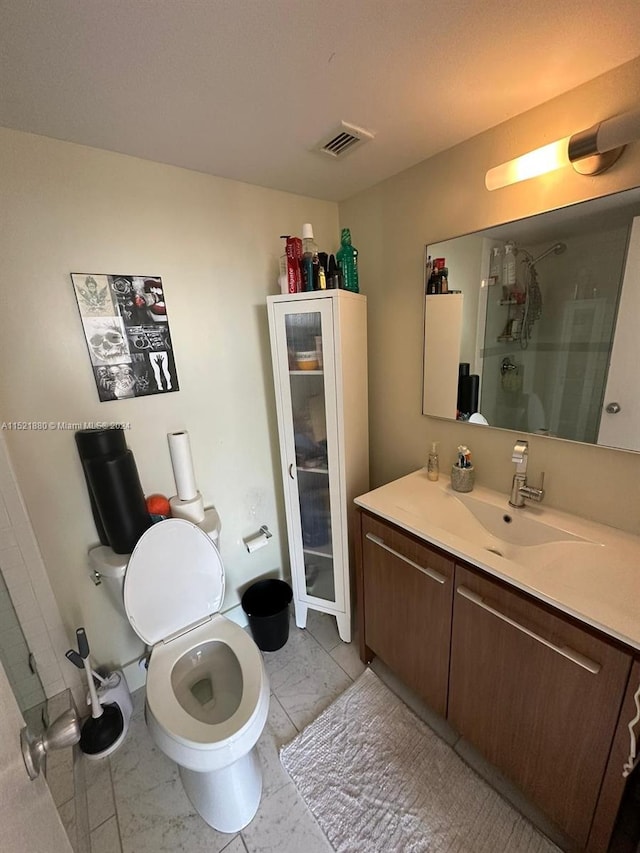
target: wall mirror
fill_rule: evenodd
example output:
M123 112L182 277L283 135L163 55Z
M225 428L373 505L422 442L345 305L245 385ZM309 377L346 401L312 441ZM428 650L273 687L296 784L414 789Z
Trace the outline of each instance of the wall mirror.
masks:
M489 426L632 450L640 452L640 187L426 246L425 282L423 414L467 421Z

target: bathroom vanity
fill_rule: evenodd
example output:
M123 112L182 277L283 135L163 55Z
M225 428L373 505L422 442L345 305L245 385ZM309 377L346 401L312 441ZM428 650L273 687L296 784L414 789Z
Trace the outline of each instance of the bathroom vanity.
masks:
M640 691L640 538L544 507L511 508L506 496L478 486L469 496L452 492L447 478L431 483L423 469L358 498L357 579L360 655L367 663L377 654L406 684L508 778L583 851L605 853L627 780L621 775L631 749L628 725L637 712L633 696Z

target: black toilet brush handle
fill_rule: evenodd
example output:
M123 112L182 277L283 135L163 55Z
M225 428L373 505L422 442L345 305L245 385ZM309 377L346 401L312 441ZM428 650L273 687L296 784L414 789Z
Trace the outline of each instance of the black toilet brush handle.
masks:
M70 660L74 665L80 669L84 669L84 665L82 657L74 649L69 649L65 654L68 660Z
M79 654L83 660L89 658L89 645L84 626L76 629L76 635L78 643Z

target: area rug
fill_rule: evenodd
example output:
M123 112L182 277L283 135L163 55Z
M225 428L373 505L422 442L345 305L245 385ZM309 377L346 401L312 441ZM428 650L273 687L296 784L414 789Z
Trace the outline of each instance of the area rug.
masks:
M281 750L281 761L334 849L340 853L479 853L559 853L558 849L461 760L459 756L382 683L369 669L309 726Z

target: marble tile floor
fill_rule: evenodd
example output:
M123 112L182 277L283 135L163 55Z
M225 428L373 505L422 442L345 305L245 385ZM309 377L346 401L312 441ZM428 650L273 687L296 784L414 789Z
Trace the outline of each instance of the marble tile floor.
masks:
M290 741L355 680L365 670L357 654L357 643L345 644L339 638L333 617L309 610L307 630L297 629L292 617L288 643L277 652L263 653L271 687L270 714L258 747L263 769L263 792L259 809L253 821L235 837L212 830L197 814L184 794L176 765L153 745L144 723L144 689L134 693L134 712L126 742L109 758L96 763L82 759L85 780L88 827L68 826L75 853L256 853L332 853L331 847L279 761L279 748ZM379 660L373 659L372 668L404 702L508 800L564 850L567 842L513 787L465 744L443 719L433 713L398 680ZM60 791L57 799L64 799L66 792Z
M258 813L249 826L236 836L220 833L209 827L194 810L184 794L176 765L154 746L147 732L143 716L144 690L134 693L134 711L127 740L113 756L98 762L84 761L91 853L226 853L331 853L332 849L280 763L278 753L280 746L290 741L359 676L364 668L358 657L356 643L344 644L339 638L333 617L309 610L307 630L297 629L292 619L288 642L280 651L263 654L271 688L269 717L258 746L263 768L263 793Z

